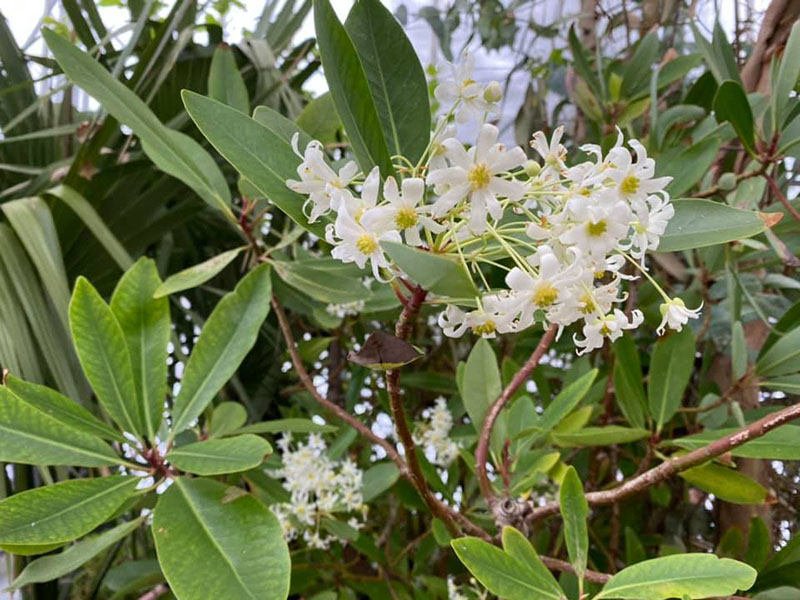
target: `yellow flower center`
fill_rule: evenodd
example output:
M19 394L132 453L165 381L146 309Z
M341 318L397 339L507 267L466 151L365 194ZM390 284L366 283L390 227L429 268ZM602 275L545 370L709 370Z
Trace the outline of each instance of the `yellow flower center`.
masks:
M638 178L632 175L629 175L623 179L620 185L620 191L624 194L629 195L634 194L638 191L640 182Z
M496 324L491 320L486 320L483 324L477 325L472 328L474 333L481 336L486 335L490 335L496 331Z
M604 278L606 273L605 272L604 270L600 271L596 271L594 274L594 278L599 280Z
M591 236L598 237L606 233L607 229L607 224L605 220L601 220L596 223L591 223L591 222L587 224L587 233Z
M397 228L401 230L411 228L416 226L418 222L418 217L414 209L406 207L398 210L395 216L395 223Z
M467 178L472 190L477 190L485 188L489 185L491 178L491 172L485 163L478 163L470 169Z
M550 283L545 283L533 294L533 302L540 307L547 307L557 300L558 296L558 292Z
M596 311L597 306L593 297L588 292L583 295L580 301L583 306L580 309L581 312L585 314L589 314Z
M362 234L358 239L355 245L357 250L363 254L368 256L377 250L378 246L378 242L371 236L367 234Z
M606 323L605 323L601 326L600 331L600 333L604 336L608 336L612 333L610 329Z

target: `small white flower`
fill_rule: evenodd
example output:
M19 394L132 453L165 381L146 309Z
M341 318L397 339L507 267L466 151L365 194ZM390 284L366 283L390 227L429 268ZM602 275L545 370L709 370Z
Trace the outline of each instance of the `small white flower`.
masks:
M633 310L630 321L621 310L615 309L613 313L595 319L585 324L583 328L584 339L578 339L577 334L573 337L575 345L581 349L577 353L581 355L592 350L603 346L605 338L613 341L622 336L624 330L637 328L643 321L643 314L638 310Z
M462 54L460 62L448 65L452 75L450 79L441 80L435 89L434 94L437 100L449 110L456 102L460 102L455 114L456 122L461 123L482 120L484 114L492 110L494 105L485 99L483 87L473 79L474 57L466 51Z
M363 270L369 260L375 278L384 281L380 273L380 268L387 268L391 265L381 249L380 242L385 241L401 242L400 234L394 230L369 230L352 217L346 207L342 207L337 216L335 224L326 226L326 240L335 246L330 254L345 263L353 262Z
M554 130L549 143L543 132L539 131L534 134L530 143L531 147L542 157L544 164L542 171L543 178L550 176L558 176L562 171L566 169L565 161L566 155L566 149L560 142L564 132L564 126L559 126Z
M428 215L431 207L419 206L425 192L424 180L417 178L407 178L402 181L402 194L398 188L396 180L391 176L386 179L384 186L384 196L389 204L373 208L367 210L360 221L365 228L384 231L394 229L403 232L407 243L414 246L423 245L418 229L420 224L432 232L437 233L444 231L444 227L434 222Z
M702 307L702 303L697 309L688 309L680 298L674 298L660 305L660 311L662 315L662 320L657 330L658 335L663 335L667 327L674 330L682 331L683 325L687 324L689 319L695 319L699 318Z
M506 333L517 330L514 321L518 299L507 293L502 295L498 294L484 296L481 300L482 308L467 312L454 305L448 305L445 311L439 315L438 323L448 337L460 337L469 329L475 334L487 338L495 338L497 333Z
M636 140L630 140L629 144L634 150L637 156L636 162L633 161L631 154L627 149L620 145L613 148L609 151L606 162L610 167L596 177L613 181L619 194L630 201L642 200L649 194L661 192L672 179L671 177L654 178L655 168L655 161L647 156L645 147Z

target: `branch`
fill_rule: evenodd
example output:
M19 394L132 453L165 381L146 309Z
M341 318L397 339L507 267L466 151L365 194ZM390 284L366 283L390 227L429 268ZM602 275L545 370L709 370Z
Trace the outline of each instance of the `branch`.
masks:
M586 500L591 505L604 505L616 503L630 495L640 492L680 472L704 463L748 442L766 435L770 431L795 419L800 418L800 402L771 414L731 434L682 456L672 458L610 490L586 493ZM553 502L540 507L535 507L527 518L531 521L558 513L559 509L558 503Z
M574 567L569 563L565 561L545 556L540 556L541 561L548 569L558 571L574 573ZM610 574L603 573L589 570L586 570L584 574L584 579L587 581L597 583L605 583L612 578Z
M404 461L392 444L376 435L372 430L341 407L322 396L316 388L300 357L292 331L286 315L277 298L273 296L271 303L279 322L280 328L284 337L291 360L303 385L319 404L335 415L373 443L382 447L388 456L399 468L402 475L408 478L408 469Z
M769 173L765 173L765 178L773 195L777 198L795 220L800 221L800 213L794 208L780 189L775 180Z
M527 361L515 375L512 380L495 401L487 413L481 429L475 456L476 464L476 471L481 492L491 509L494 503L494 493L486 469L489 447L493 426L500 413L508 401L519 388L525 383L545 352L552 342L558 329L557 325L551 325L542 338L536 348Z

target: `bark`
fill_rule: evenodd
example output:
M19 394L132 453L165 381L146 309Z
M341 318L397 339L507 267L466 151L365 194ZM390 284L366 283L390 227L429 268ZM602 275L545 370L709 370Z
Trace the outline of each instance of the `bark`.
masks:
M755 45L751 54L741 73L742 81L747 92L769 92L770 65L773 55L783 50L792 26L800 16L800 0L772 0L766 12Z

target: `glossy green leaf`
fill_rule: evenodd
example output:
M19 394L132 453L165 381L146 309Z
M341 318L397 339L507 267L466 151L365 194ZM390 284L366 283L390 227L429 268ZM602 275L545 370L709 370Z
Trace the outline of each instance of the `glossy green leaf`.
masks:
M721 559L711 554L694 553L672 555L644 561L624 569L615 575L604 585L603 589L595 598L599 600L605 598L664 600L677 597L702 598L735 594L739 590L748 590L753 584L757 574L753 568L743 563L730 559Z
M692 375L695 357L695 341L693 331L688 327L684 327L681 332L674 332L658 340L652 354L648 387L648 396L650 411L654 418L659 431L674 415L681 403L683 395Z
M362 494L364 503L369 502L379 496L393 486L399 478L399 471L396 465L391 462L384 462L372 466L363 473L362 482Z
M592 369L580 377L563 388L547 407L541 417L538 424L538 428L545 432L551 431L554 428L569 414L574 410L589 391L596 378L598 373L598 369Z
M548 586L543 586L540 580L532 574L531 570L514 557L493 545L478 538L470 537L463 537L452 540L451 545L458 557L480 583L492 593L508 600L529 600L533 598L561 598L558 596L553 596Z
M678 154L669 160L663 160L657 164L657 175L662 176L670 176L674 178L665 190L675 199L685 194L705 176L718 153L721 143L719 136L709 135L684 149Z
M134 434L143 435L147 433L146 423L138 402L130 354L124 332L112 311L92 285L84 277L78 277L69 307L70 328L81 365L97 397L109 414L123 430Z
M756 364L756 372L762 377L774 377L792 374L800 371L800 327L797 327L781 337L760 357Z
M640 40L633 55L628 63L626 64L620 90L623 98L633 95L642 88L646 87L651 75L653 64L658 60L659 46L658 35L654 32L650 32Z
M298 127L305 131L314 139L326 144L335 142L338 131L342 128L342 123L337 114L331 93L327 92L311 100L303 109L296 119Z
M18 399L50 417L72 429L105 439L123 442L127 440L120 433L101 421L75 401L48 387L24 381L9 374L6 379L6 386Z
M244 426L237 430L236 433L255 433L260 434L283 433L325 433L337 431L338 427L331 425L320 425L309 419L295 418L287 418L256 423Z
M291 144L294 136L297 135L298 139L298 147L304 150L308 143L316 139L318 139L305 132L299 123L291 120L279 112L267 106L257 106L253 112L253 119L262 125L287 143Z
M120 122L130 127L141 140L146 153L157 166L169 174L178 178L200 195L208 204L230 215L230 193L224 177L215 162L199 144L187 136L164 126L142 100L131 90L115 78L91 57L51 30L43 29L42 34L49 48L68 77L77 85L93 97L113 116Z
M154 260L142 257L120 279L112 296L110 307L124 335L130 357L138 401L139 422L143 423L148 439L154 440L162 419L167 391L167 351L171 330L169 302L166 298L154 298L154 293L161 283Z
M785 376L759 381L759 386L792 394L800 394L800 374Z
M629 424L637 428L644 428L647 408L647 399L645 391L639 353L633 338L626 334L616 340L612 346L615 358L613 376L614 389L616 402Z
M247 412L243 405L237 402L227 401L215 406L208 427L208 435L209 439L222 437L244 426L247 420Z
M202 133L223 157L262 194L282 210L296 223L320 237L324 237L324 227L321 223L310 224L302 209L305 198L286 187L286 180L298 177L296 170L301 160L294 152L289 141L246 115L219 102L184 89L182 95L184 104L188 113Z
M167 460L179 470L205 476L225 474L248 470L256 467L261 464L267 455L272 453L272 449L269 443L258 435L245 434L222 439L216 439L196 442L176 447L167 454Z
M552 439L559 446L571 447L600 446L633 442L647 437L651 434L648 429L631 428L613 425L598 427L586 427L573 432L552 432Z
M169 489L160 497L154 513L153 530L159 562L173 593L182 600L205 600L209 598L250 598L262 600L284 600L289 593L290 559L279 521L265 506L249 494L236 495L232 500L226 500L229 487L213 480L177 478Z
M145 516L134 520L123 523L98 535L87 538L66 549L62 553L42 557L30 562L15 580L11 584L8 589L19 589L26 585L54 580L75 570L118 541L124 538L131 533L144 522Z
M478 293L470 276L462 264L450 256L432 253L395 242L382 242L381 246L395 263L414 281L426 289L438 295L460 298L473 299Z
M707 492L712 493L718 498L727 502L741 504L759 504L764 503L770 492L757 482L736 470L713 463L707 463L703 465L679 472L679 476L692 485Z
M387 8L378 0L357 0L346 19L345 26L363 67L385 139L391 154L405 156L414 164L420 159L430 140L431 116L426 78L417 55L403 28Z
M504 551L526 568L532 580L537 580L541 588L542 598L551 598L558 600L565 599L565 595L549 570L542 562L529 540L516 528L505 526L502 531L502 542Z
M298 261L274 261L272 265L276 273L289 285L318 301L325 303L342 304L367 300L373 294L363 284L360 278L348 276L359 273L351 270L334 271L330 272L319 268L315 268L314 259Z
M212 59L208 79L208 95L212 98L244 113L250 115L250 104L248 92L236 62L233 48L225 44L221 44L215 49Z
M727 121L731 123L738 136L744 145L750 152L754 152L755 140L754 121L752 111L746 94L740 83L730 80L726 80L721 83L716 93L713 104L716 118L719 123Z
M472 424L476 432L480 432L488 409L499 396L502 391L501 376L496 357L491 345L486 339L482 338L474 346L467 359L463 379L459 384L463 403Z
M589 541L587 525L588 517L588 504L585 497L582 484L574 467L569 466L562 480L559 495L560 509L563 521L563 530L565 542L571 562L579 578L582 578L587 566Z
M764 435L731 450L731 454L736 457L778 460L800 460L800 426L788 424L777 428ZM689 450L694 450L705 446L719 439L735 433L740 430L733 428L715 430L708 430L700 433L670 441L670 444Z
M386 138L367 74L352 39L339 20L328 0L314 0L313 7L315 28L320 56L328 86L338 114L341 119L359 164L364 172L370 171L376 164L384 177L394 173L391 157L393 152ZM384 45L391 40L383 40Z
M218 274L240 254L247 246L243 246L238 248L224 252L205 261L187 268L170 276L154 290L153 297L160 298L196 287L208 281Z
M771 82L772 91L771 98L774 128L777 132L782 128L787 106L790 100L791 93L794 89L800 77L800 23L795 22L788 37L780 62L775 79Z
M217 305L207 320L187 362L180 390L173 406L173 431L177 433L187 428L196 419L235 372L244 358L256 342L258 331L269 310L271 295L270 269L268 265L260 265L239 282L234 291L226 295Z
M55 465L97 467L113 465L123 462L116 453L104 441L92 434L73 429L22 399L6 387L0 386L0 461L27 464Z
M17 545L48 545L64 543L85 535L112 516L116 511L134 492L140 479L121 475L100 478L69 480L19 493L0 502L0 546Z

